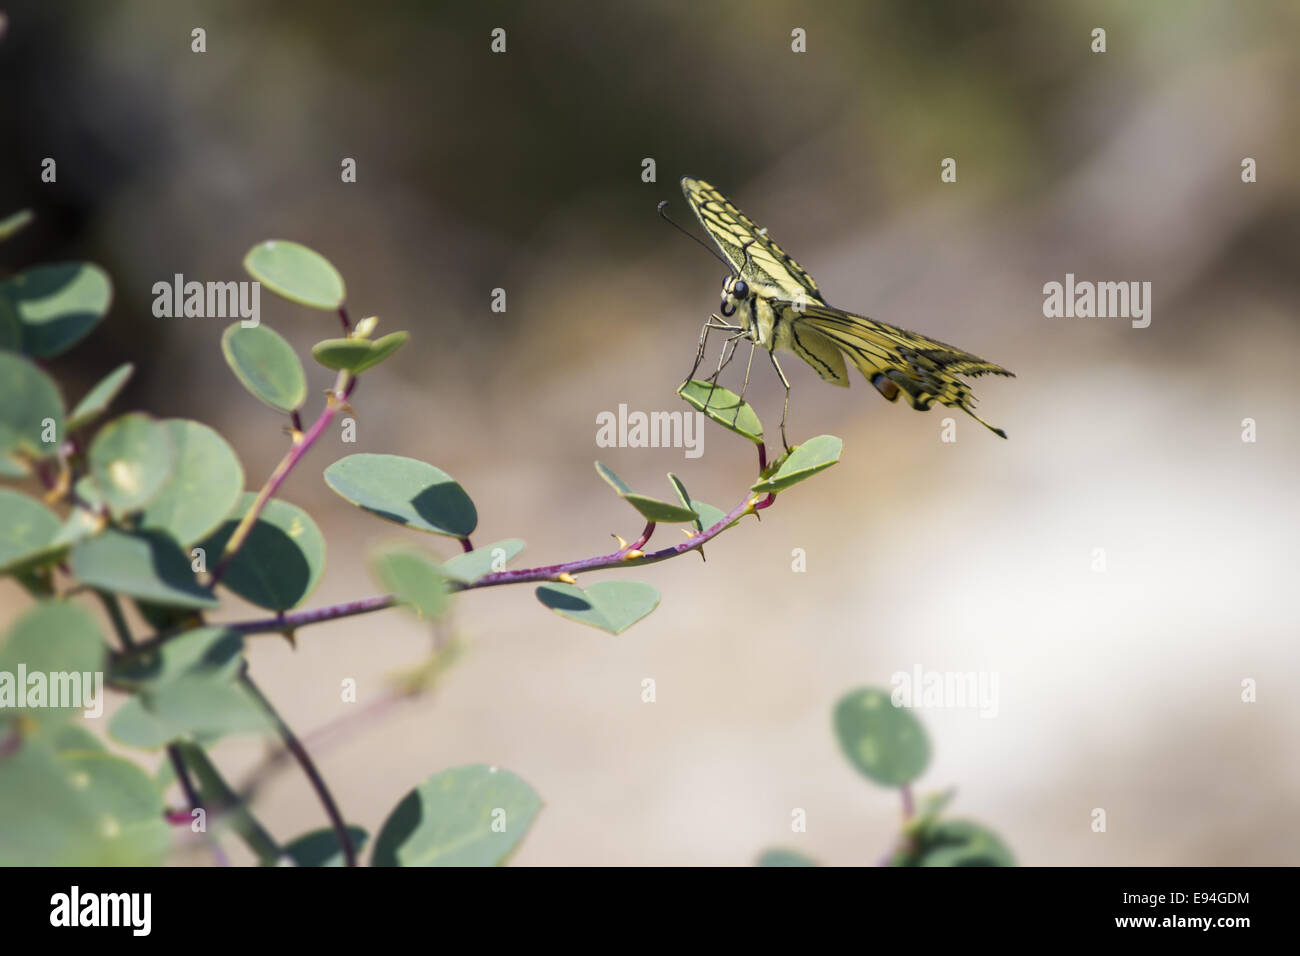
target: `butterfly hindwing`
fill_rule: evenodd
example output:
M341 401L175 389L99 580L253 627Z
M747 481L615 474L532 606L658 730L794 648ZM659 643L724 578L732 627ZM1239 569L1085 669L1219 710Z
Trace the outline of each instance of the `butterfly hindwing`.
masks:
M751 283L777 287L785 298L822 303L823 299L814 279L715 187L702 180L683 177L681 183L684 196L703 226L720 250L741 276Z
M804 328L814 331L837 348L889 399L896 398L900 389L914 409L926 410L936 401L946 406L960 408L1004 438L1005 433L974 416L975 400L970 388L961 378L992 374L1014 377L1008 370L955 347L913 332L822 305L809 305L801 310L788 307L784 313L791 321L791 335L806 336Z

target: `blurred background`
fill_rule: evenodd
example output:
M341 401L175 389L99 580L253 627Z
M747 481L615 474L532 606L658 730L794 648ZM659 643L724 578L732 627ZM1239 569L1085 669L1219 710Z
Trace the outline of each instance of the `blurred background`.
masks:
M1293 597L1300 311L1297 5L1280 2L886 3L425 4L408 3L12 3L0 54L0 214L31 206L39 221L3 249L3 274L43 260L90 258L113 275L116 304L90 340L53 364L73 397L127 358L139 369L118 407L201 419L228 435L256 488L284 451L283 423L240 388L219 354L222 319L154 319L155 281L242 279L241 257L262 238L292 238L323 252L346 277L351 313L412 331L411 344L356 390L357 445L324 440L283 490L320 522L330 546L328 572L307 607L373 594L367 550L403 533L356 510L325 488L320 470L356 450L408 454L450 471L479 505L478 542L524 537L520 568L603 553L642 525L591 470L598 457L647 494L667 494L670 469L701 499L729 508L752 480L753 450L713 425L697 460L676 449L597 448L599 412L670 410L724 276L718 263L656 218L658 201L694 228L676 182L685 173L714 182L815 275L830 303L951 342L1016 371L1018 378L977 382L981 415L1010 434L1004 443L961 414L886 404L862 379L840 391L791 358L791 440L828 432L844 438L843 462L694 556L633 573L662 591L660 610L617 638L564 621L542 609L529 586L464 595L452 625L466 651L429 694L386 708L387 677L429 654L429 629L396 611L302 630L296 650L273 635L249 640L253 674L311 747L347 818L374 832L399 796L437 770L477 761L507 767L531 782L546 803L515 864L750 864L766 846L791 846L830 864L873 863L891 844L900 821L897 794L865 784L837 750L829 714L842 693L914 669L997 673L999 711L922 709L935 754L918 790L958 789L951 813L992 825L1025 864L1296 864L1300 653ZM1152 323L1043 317L1043 283L1082 279L1152 282ZM257 790L256 809L284 837L326 823L303 777L287 767ZM338 328L334 317L263 295L261 317L303 352ZM267 744L233 739L214 754L236 782L264 763ZM775 436L783 390L758 362L750 396ZM28 599L6 586L0 616L8 622ZM358 681L360 704L339 703L342 679ZM57 184L39 182L43 157L58 159ZM492 28L507 30L507 52L489 52ZM316 397L333 379L319 367L308 375ZM939 181L943 158L957 159L957 183ZM790 833L794 807L807 810L808 832ZM343 158L357 160L357 183L339 181ZM1258 162L1258 183L1242 183L1242 158ZM1244 679L1258 681L1258 703L1240 702ZM193 28L206 29L207 53L190 52ZM657 703L641 703L642 679L657 681ZM1092 809L1106 809L1107 833L1091 832ZM1107 30L1107 52L1091 52L1093 28ZM792 29L806 30L807 53L791 52ZM489 309L496 287L507 289L507 312ZM657 182L642 182L642 159L655 159ZM1242 419L1257 422L1258 441L1242 441ZM262 615L232 601L229 620ZM210 862L197 847L176 862ZM949 414L959 440L940 441Z

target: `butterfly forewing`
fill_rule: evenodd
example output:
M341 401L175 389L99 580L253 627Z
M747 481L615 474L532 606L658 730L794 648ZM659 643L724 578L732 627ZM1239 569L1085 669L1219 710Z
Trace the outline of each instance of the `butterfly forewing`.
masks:
M683 177L681 183L684 196L703 226L720 250L740 275L750 282L778 288L786 299L823 302L815 280L715 187L702 180Z

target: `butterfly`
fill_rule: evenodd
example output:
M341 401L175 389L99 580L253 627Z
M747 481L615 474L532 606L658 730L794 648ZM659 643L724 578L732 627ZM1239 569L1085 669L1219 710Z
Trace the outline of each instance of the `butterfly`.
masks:
M895 402L901 393L916 410L928 410L934 402L961 409L1005 440L1005 431L981 420L974 412L975 400L969 385L961 379L993 374L1014 377L1012 372L944 342L829 306L812 276L714 186L700 179L682 177L681 184L685 198L731 271L722 288L721 316L713 315L703 328L692 379L703 355L710 330L730 332L713 383L727 362L727 344L734 350L737 338L751 343L750 364L756 347L765 349L786 391L781 430L784 445L790 386L775 355L778 350L790 351L813 367L822 379L840 387L849 386L846 357L887 400Z

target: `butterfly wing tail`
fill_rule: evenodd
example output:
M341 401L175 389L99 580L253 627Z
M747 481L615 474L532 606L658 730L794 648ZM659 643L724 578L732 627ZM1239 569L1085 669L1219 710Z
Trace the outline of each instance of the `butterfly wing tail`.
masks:
M888 400L895 401L901 393L916 410L928 410L936 401L948 407L959 408L1001 437L1007 437L1003 430L984 421L974 411L976 401L969 385L961 379L991 374L1015 377L1010 371L964 351L914 333L836 310L810 308L805 318L808 325L841 351Z

